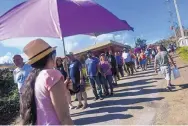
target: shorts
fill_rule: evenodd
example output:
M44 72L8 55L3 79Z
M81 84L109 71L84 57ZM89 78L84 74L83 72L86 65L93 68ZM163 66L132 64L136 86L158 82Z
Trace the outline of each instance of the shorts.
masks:
M80 92L85 92L85 86L86 86L85 82L82 84L80 84Z
M146 63L147 60L146 59L142 59L140 62L141 65L145 65L147 62Z
M72 89L69 89L69 90L71 94L71 95L76 93L80 92L81 87L80 86L80 78L71 78L72 84Z
M165 78L167 80L171 80L171 71L170 66L162 66L160 67L161 73Z

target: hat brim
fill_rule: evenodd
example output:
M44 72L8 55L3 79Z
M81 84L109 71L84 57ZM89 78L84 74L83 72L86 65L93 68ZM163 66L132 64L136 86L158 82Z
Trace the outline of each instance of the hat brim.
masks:
M52 52L56 50L57 46L55 47L49 48L49 49L43 52L31 59L26 62L26 64L31 64L29 65L33 64L46 56Z

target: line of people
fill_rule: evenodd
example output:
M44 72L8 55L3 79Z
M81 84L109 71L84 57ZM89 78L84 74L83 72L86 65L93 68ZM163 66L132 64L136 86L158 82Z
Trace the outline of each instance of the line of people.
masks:
M112 51L105 53L101 53L98 57L93 55L94 54L90 51L87 52L87 58L83 64L71 53L66 55L65 59L56 58L56 48L51 46L42 39L37 39L32 41L24 47L24 52L29 58L27 64L24 63L22 58L18 55L14 56L14 63L18 67L14 72L14 77L15 81L18 85L20 97L20 111L22 120L22 124L52 125L71 125L74 123L71 119L69 110L74 108L78 109L82 108L85 109L88 105L87 101L86 86L87 77L92 89L94 97L94 100L101 100L105 97L114 95L114 87L117 87L117 80L124 76L125 71L129 77L130 76L133 75L139 63L144 70L143 65L149 60L146 60L146 53L143 51L138 55L127 49L124 49L122 53L118 52L113 53ZM78 104L75 108L72 104L71 97L75 93L78 100ZM84 67L86 72L84 74ZM81 101L83 97L84 102Z

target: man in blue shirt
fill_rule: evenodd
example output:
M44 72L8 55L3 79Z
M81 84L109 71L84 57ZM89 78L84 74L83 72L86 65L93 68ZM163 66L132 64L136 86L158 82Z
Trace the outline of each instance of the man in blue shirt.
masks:
M14 83L17 84L18 88L18 91L20 95L21 96L22 92L23 84L24 86L25 81L27 78L32 69L32 67L30 65L26 64L23 62L23 58L19 55L15 55L13 58L13 61L15 65L17 68L13 71ZM22 97L21 97L20 98L20 109L22 105Z
M26 64L23 62L23 59L20 55L16 55L13 57L13 61L16 67L17 67L13 72L14 81L18 86L18 90L21 95L22 92L22 88L24 84L24 83L32 69L32 67L30 65Z
M71 79L73 86L73 88L75 92L78 99L79 104L77 104L79 105L75 108L78 109L82 107L82 109L85 109L87 106L87 95L85 91L85 82L84 84L83 80L82 65L79 60L76 59L72 53L71 52L68 56L67 54L68 59L69 57L70 63L68 70L69 78ZM83 106L81 96L83 96L84 100L84 104Z
M150 58L151 54L151 49L147 48L149 49L146 49L145 54L147 58L147 64L151 64L151 56Z
M123 76L124 78L123 67L123 60L121 54L120 56L120 52L115 52L115 56L118 67L118 72L120 72L122 78Z
M98 74L99 68L99 59L91 55L93 54L89 51L87 53L87 57L88 57L86 61L85 62L86 67L87 75L89 78L90 83L92 87L93 93L95 96L94 100L96 100L100 98L101 101L103 99L102 95L102 91L101 84L99 80ZM97 95L97 91L98 89L98 93Z

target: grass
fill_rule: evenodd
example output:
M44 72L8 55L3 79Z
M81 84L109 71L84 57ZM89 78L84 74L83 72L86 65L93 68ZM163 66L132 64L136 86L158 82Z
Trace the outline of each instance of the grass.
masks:
M181 58L181 59L187 63L188 63L188 46L184 46L186 47L182 47L178 48L177 52Z

